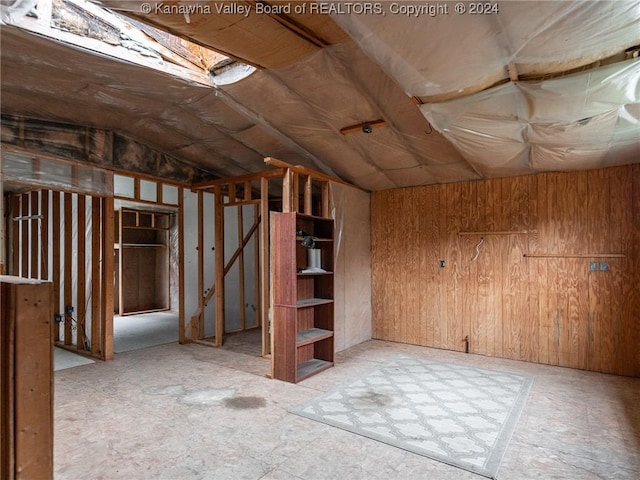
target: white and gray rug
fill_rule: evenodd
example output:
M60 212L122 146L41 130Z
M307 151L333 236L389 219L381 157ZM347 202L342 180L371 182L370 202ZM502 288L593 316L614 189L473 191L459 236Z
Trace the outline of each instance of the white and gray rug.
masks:
M498 469L528 395L533 379L528 376L406 356L401 356L365 376L340 386L291 411L296 414L395 446L491 478L496 478Z

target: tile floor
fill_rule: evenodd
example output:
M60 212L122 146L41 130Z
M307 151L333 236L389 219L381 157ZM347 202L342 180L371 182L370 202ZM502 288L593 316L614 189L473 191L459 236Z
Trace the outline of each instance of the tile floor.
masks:
M113 362L101 362L55 372L55 480L222 479L319 479L387 479L478 479L482 477L388 445L288 413L288 409L308 401L338 383L354 378L401 353L499 370L524 373L535 376L530 395L498 474L499 480L542 479L640 479L640 380L371 340L338 354L336 367L296 385L265 378L269 360L221 349L192 345L169 344L118 354Z

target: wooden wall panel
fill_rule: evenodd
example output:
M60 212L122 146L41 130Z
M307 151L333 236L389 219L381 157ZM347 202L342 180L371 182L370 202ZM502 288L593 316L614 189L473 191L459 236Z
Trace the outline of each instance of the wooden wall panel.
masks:
M466 335L473 353L640 377L640 358L635 351L640 339L640 205L640 165L582 172L560 173L375 192L372 197L373 334L375 338L462 351ZM444 268L439 267L439 260L447 262Z

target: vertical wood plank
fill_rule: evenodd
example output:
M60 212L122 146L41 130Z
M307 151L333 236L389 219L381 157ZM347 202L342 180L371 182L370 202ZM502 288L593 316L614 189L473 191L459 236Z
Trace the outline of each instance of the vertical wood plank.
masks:
M183 344L187 342L185 326L185 261L184 209L184 190L181 185L178 189L178 287L179 323L178 327L179 331L179 343Z
M60 248L60 243L61 235L65 234L61 228L61 210L60 193L54 191L52 194L52 227L53 231L52 236L52 270L54 314L63 314L63 309L60 308L61 287L60 280L61 259ZM60 325L54 325L54 341L61 341Z
M325 218L330 218L331 214L330 209L330 193L329 191L330 187L330 183L327 181L322 182L321 191L321 216Z
M214 191L215 199L215 284L216 288L215 295L215 338L214 342L216 346L223 346L223 337L225 329L225 294L224 253L224 199L220 187L216 186Z
M78 231L77 236L77 305L76 309L77 331L77 348L80 350L85 350L86 308L86 250L85 246L86 242L86 197L83 195L78 195L77 209L78 207L77 218Z
M199 189L197 193L198 215L198 249L198 303L199 307L198 309L199 315L197 323L192 323L192 339L203 339L205 335L205 322L204 269L204 192Z
M305 176L304 192L304 196L303 205L304 213L308 215L313 215L312 204L312 179L311 175Z
M42 218L40 224L41 263L40 269L41 275L40 279L49 280L49 220L50 222L49 213L49 202L50 190L42 190L41 201L41 212Z
M92 269L91 274L91 353L98 356L100 351L101 307L102 295L101 297L102 288L101 261L102 257L101 238L102 212L101 207L102 201L100 197L91 197L91 229L92 233L91 240Z
M29 216L30 212L30 194L25 193L20 196L22 197L21 204L21 214L22 218L19 222L21 226L21 240L20 244L21 250L21 265L20 276L28 278L30 274L29 260L30 258L30 222L24 219L24 218Z
M17 218L21 216L21 195L11 194L11 208L12 238L12 266L11 273L15 276L21 276L20 262L21 254L21 222Z
M73 212L72 205L72 193L64 193L64 264L63 268L64 274L64 290L63 294L65 311L64 316L64 344L69 345L73 344L72 331L73 326L70 315L66 313L66 307L73 306L72 289L72 265L73 245L72 216Z
M261 178L260 183L260 288L260 307L262 334L262 351L263 357L271 353L271 337L269 321L270 300L269 287L269 250L270 246L269 237L269 208L268 204L269 190L269 184L267 178ZM271 374L273 375L273 364Z
M238 247L241 249L238 257L239 273L239 285L240 329L244 331L246 327L245 290L245 275L244 248L243 244L244 236L244 224L243 205L237 205L237 223Z
M113 281L114 269L114 231L115 225L114 220L114 201L113 197L104 197L102 200L103 209L102 221L102 244L103 266L102 289L101 333L102 358L105 360L113 360L113 332L114 298L113 291L114 285Z
M282 212L290 212L294 211L294 201L293 197L294 189L294 174L290 169L286 169L283 177L282 196Z
M262 318L261 315L261 288L260 275L261 271L260 266L260 232L258 229L254 234L254 270L253 274L254 284L254 296L255 310L254 317L254 325L260 327ZM260 224L260 206L256 204L253 206L254 214L254 224Z
M37 279L39 278L40 255L40 239L39 228L41 220L36 218L40 212L39 191L32 191L30 197L30 214L32 218L30 221L31 243L30 254L30 266L31 264L30 278Z

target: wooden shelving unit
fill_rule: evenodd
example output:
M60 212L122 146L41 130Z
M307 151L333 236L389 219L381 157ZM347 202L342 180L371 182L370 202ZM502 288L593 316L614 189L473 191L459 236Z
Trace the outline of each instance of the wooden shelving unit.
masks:
M119 315L169 310L169 250L170 214L158 212L121 209L116 214L116 278L117 282L116 295Z
M333 239L334 224L332 219L296 213L273 213L271 215L271 234L274 314L273 323L274 358L274 378L295 383L333 366L334 360L334 312ZM316 247L321 253L320 270L308 272L308 248L302 245L303 238L295 234L300 230L312 237Z

